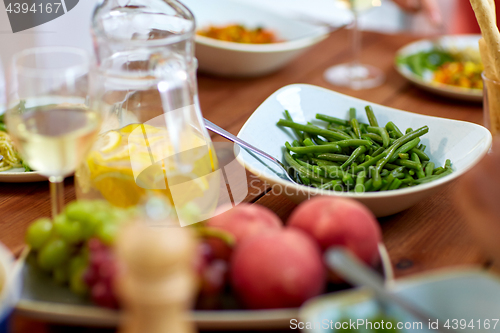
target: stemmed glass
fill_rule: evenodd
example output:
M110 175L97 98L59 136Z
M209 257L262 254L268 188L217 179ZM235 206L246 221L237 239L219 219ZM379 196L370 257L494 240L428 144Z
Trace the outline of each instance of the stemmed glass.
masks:
M358 22L359 13L372 7L381 6L381 0L337 0L339 6L350 8L353 16L352 33L352 45L353 61L333 66L325 71L324 76L327 81L338 86L345 86L355 90L366 89L372 88L378 86L384 82L385 76L381 70L373 66L360 63L361 39Z
M99 131L100 125L100 115L94 110L88 108L88 76L90 65L89 57L84 50L66 47L42 47L27 49L13 56L12 73L8 89L8 108L6 113L7 127L12 138L23 159L32 169L49 178L50 184L53 217L62 211L63 204L63 182L65 177L73 173L88 152Z

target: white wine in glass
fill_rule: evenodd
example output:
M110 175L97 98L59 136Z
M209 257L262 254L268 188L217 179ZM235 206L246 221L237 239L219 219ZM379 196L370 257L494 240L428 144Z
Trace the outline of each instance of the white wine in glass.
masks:
M324 76L327 81L338 86L345 86L355 90L366 89L373 88L383 83L385 79L384 73L379 69L373 66L365 64L361 64L359 60L361 49L361 42L358 21L359 13L381 5L381 0L335 0L339 6L349 9L353 15L352 38L352 45L353 61L333 66L325 71Z
M63 209L63 182L65 177L73 173L89 151L99 132L101 120L100 114L87 107L89 59L85 51L76 48L60 47L44 47L24 50L14 56L6 116L8 130L24 161L33 169L49 179L51 186L52 215L57 215Z

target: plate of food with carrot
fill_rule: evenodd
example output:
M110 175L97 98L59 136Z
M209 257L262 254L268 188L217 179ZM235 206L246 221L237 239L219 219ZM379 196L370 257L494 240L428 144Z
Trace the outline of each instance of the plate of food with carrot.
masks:
M481 102L483 94L483 84L481 76L483 66L479 52L478 41L481 35L473 34L469 35L448 35L433 39L424 39L408 44L397 51L395 59L395 68L401 75L421 88L439 95L461 100Z

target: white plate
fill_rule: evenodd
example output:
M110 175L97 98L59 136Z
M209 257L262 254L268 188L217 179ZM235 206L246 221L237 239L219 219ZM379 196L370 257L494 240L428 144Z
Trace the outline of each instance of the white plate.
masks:
M15 183L34 182L47 181L47 178L41 175L37 172L32 171L30 172L25 172L23 168L15 168L6 171L0 172L0 182Z
M198 60L200 70L204 72L227 76L254 76L263 75L275 71L284 66L310 47L328 36L328 29L283 17L267 11L230 0L184 0L183 2L195 15L197 29L202 29L212 25L220 26L237 23L252 28L260 26L275 32L279 38L285 40L284 42L267 44L246 44L222 41L202 36L196 35L196 56Z
M408 44L397 51L395 65L397 71L404 77L417 85L423 89L439 95L461 100L480 102L483 100L483 91L480 89L469 89L440 83L432 81L431 75L422 78L413 73L406 65L397 64L397 58L401 56L407 56L422 51L428 51L434 48L436 44L440 45L445 49L461 50L470 47L478 49L478 41L482 35L473 35L452 35L444 36L434 39L427 39L421 40Z
M477 163L489 150L492 138L490 132L482 126L467 122L415 114L375 104L319 87L303 84L295 84L281 88L264 101L246 122L237 136L282 161L283 155L282 147L286 141L292 142L294 138L293 133L287 128L281 128L275 125L282 116L285 109L289 111L294 121L301 123L312 121L317 124L324 124L324 122L314 120L316 112L347 119L349 108L354 107L358 110L357 117L361 122L368 123L364 110L366 105L371 105L380 124L384 125L391 120L401 129L411 128L416 129L425 125L429 126L429 132L421 137L421 143L428 147L425 151L437 166L443 166L447 158L451 160L454 172L446 177L424 184L392 191L357 193L342 193L322 190L285 181L276 175L277 167L260 162L243 149L236 159L258 177L272 185L275 191L289 197L294 202L299 203L315 195L327 195L353 198L364 204L378 217L394 214L410 207L430 195L445 184L457 178Z
M22 315L47 321L74 325L97 326L108 326L113 327L118 325L120 317L120 312L94 306L91 302L72 293L68 288L56 284L49 275L26 264L23 274L23 290L19 301L16 307L16 312ZM197 325L198 329L230 329L234 330L243 329L261 329L288 328L291 319L297 318L299 308L289 309L251 310L218 310L212 311L196 310L191 312L190 319ZM384 245L379 243L379 250L382 265L381 270L389 284L394 278L391 261Z
M497 276L478 269L448 269L395 280L390 288L396 294L403 297L439 320L439 326L444 326L448 322L450 328L461 323L466 323L465 327L455 326L454 332L491 331L496 324L495 330L499 329L498 313L500 312L500 281ZM327 295L318 297L307 302L301 309L299 316L301 322L308 323L324 323L331 320L334 324L340 320L350 319L354 321L361 319L367 320L381 314L380 303L376 301L368 290L360 289L356 291L333 297ZM418 321L400 308L391 304L383 310L398 322L411 326ZM436 332L436 329L428 329L428 320L422 326L398 331L403 332ZM327 332L318 325L305 331L309 332ZM467 326L472 320L475 325L473 329ZM489 330L484 327L484 323L489 324ZM479 329L478 322L482 325Z

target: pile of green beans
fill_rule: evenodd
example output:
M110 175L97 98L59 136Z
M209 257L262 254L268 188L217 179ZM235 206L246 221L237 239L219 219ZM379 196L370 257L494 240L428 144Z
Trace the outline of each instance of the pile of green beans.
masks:
M426 146L420 143L420 137L429 131L427 125L417 129L407 128L404 133L391 121L384 126L380 126L370 105L365 107L369 125L356 120L356 108L349 109L349 121L322 114L315 114L317 119L325 122L325 129L310 123L305 125L294 122L288 111L284 112L284 119L280 119L276 125L291 128L296 138L292 143L285 142L284 158L289 167L293 168L295 179L298 183L323 189L346 192L372 192L399 189L429 182L445 176L452 172L451 161L447 159L444 166L436 167L425 152Z

